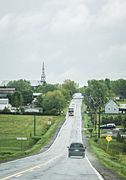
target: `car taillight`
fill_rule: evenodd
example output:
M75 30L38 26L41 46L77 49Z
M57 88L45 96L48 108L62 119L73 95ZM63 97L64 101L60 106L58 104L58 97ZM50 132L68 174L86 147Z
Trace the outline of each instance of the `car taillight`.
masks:
M83 151L85 151L85 148L83 148Z

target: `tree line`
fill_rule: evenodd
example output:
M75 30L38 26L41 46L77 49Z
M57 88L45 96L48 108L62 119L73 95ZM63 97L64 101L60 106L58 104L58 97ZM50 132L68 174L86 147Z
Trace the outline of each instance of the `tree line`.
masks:
M87 107L87 111L90 112L91 118L91 122L93 119L93 114L96 114L96 118L98 113L99 117L99 121L98 124L99 136L100 138L100 114L104 111L104 107L105 103L106 103L111 99L115 100L116 97L118 97L121 99L126 99L126 80L122 79L117 80L113 81L110 81L112 80L106 78L105 80L89 80L88 82L88 86L85 87L83 91L84 101ZM126 118L125 116L122 120L122 124L126 129ZM94 117L95 130L96 128L97 119L95 118ZM103 120L104 122L104 119ZM107 121L106 122L107 124Z
M111 81L111 80L107 78L104 80L89 80L88 82L88 86L84 88L84 89L83 93L85 102L87 106L88 110L95 111L97 110L100 105L101 109L107 101L108 102L109 99L115 99L115 97L119 97L121 99L126 99L126 80L122 79Z
M81 88L79 88L78 84L68 79L63 82L63 84L50 84L40 85L35 89L31 87L30 81L25 80L21 79L16 81L10 81L6 87L10 87L15 88L15 92L10 96L8 96L9 100L12 105L12 106L17 107L25 106L33 102L33 93L36 92L41 93L40 97L39 95L36 102L36 106L41 107L44 109L42 110L49 112L49 111L56 112L61 112L71 99L73 94L77 92L81 92L84 97L84 101L87 106L87 110L94 112L97 112L100 107L101 110L104 105L109 99L113 99L117 96L118 96L122 99L126 99L126 80L122 79L111 81L111 80L107 78L104 80L88 80L88 86L85 86Z
M10 102L12 106L17 108L20 107L25 106L32 103L33 99L33 93L35 92L40 93L42 94L38 96L35 102L35 106L38 107L42 107L44 112L48 113L49 114L57 114L59 113L64 109L71 99L73 94L77 92L78 92L78 84L73 81L69 80L69 79L64 81L63 84L50 84L40 85L35 88L37 89L32 88L30 82L22 79L15 81L10 81L7 86L8 87L10 87L15 88L15 92L10 96L8 96Z

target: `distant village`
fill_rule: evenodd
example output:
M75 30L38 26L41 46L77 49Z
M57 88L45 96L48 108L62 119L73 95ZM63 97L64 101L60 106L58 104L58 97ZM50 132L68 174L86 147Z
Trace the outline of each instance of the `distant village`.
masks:
M41 112L41 114L43 110L42 107L36 107L36 105L37 97L41 95L43 93L37 92L36 91L36 90L39 85L43 85L47 84L46 79L44 64L44 62L43 61L41 77L40 80L27 80L29 81L31 86L34 91L32 97L33 95L33 99L31 103L27 104L24 108L25 112ZM12 94L15 92L15 88L11 87L8 87L8 82L9 84L10 80L4 80L0 85L0 111L2 111L6 108L12 113L16 113L18 109L17 107L14 107L10 104L9 99L8 97L13 95ZM124 100L124 103L121 97L114 97L113 99L109 98L108 102L105 104L104 105L103 109L103 113L108 114L120 114L118 113L126 114L126 105Z
M15 112L16 112L16 108L12 106L9 102L8 95L12 95L15 91L15 88L9 88L5 85L7 85L7 83L3 85L3 81L2 84L0 86L0 109L1 111L5 109L5 108L9 109L12 113ZM118 113L126 114L126 104L122 103L122 100L120 104L120 98L118 97L116 97L115 100L110 99L104 106L104 113L107 114L120 114ZM33 99L32 103L27 105L25 108L25 112L42 112L42 108L36 107L35 108L35 104L36 98L40 95L42 94L40 93L33 93ZM41 81L29 81L31 82L31 86L35 89L37 86L41 84Z
M12 95L15 91L15 88L11 88L7 86L10 81L11 80L4 80L0 85L0 111L2 111L6 108L10 110L10 112L15 113L17 112L18 108L14 107L9 103L9 99L7 97ZM31 104L26 104L28 105L23 108L25 108L25 112L42 112L42 108L40 107L36 107L35 104L36 100L39 95L41 95L41 93L36 93L38 92L34 93L33 94L33 100ZM42 70L41 79L39 80L29 80L31 85L32 89L36 90L36 88L40 85L45 85L46 83L46 78L45 74L44 61L43 63Z

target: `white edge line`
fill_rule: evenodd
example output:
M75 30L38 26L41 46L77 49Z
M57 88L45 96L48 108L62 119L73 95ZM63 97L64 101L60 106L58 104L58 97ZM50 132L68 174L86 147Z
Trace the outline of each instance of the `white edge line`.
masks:
M100 180L104 180L104 179L100 174L92 165L87 156L85 154L85 157L87 160L89 164L94 171L97 175Z

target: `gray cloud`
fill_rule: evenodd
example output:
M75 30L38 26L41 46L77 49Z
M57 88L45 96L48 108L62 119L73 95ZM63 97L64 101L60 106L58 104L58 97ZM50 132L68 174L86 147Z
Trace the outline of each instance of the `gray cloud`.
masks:
M20 78L29 79L39 79L41 74L41 66L43 61L45 62L47 81L51 83L61 83L68 78L80 83L80 85L84 85L88 79L98 78L99 79L107 77L111 79L126 78L125 70L126 62L125 60L126 56L126 38L125 34L126 28L126 0L117 1L119 0L66 0L62 1L56 0L51 1L47 0L43 1L39 0L19 0L17 3L17 0L0 0L0 76L0 81L7 79L16 79Z

